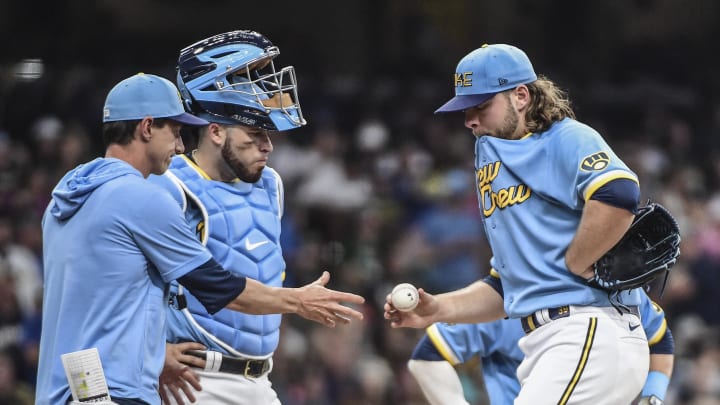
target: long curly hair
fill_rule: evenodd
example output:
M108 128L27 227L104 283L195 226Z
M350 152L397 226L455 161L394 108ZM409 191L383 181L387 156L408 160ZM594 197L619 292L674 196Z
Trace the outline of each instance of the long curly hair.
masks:
M552 124L565 118L570 118L575 119L575 115L566 92L561 89L553 82L544 76L540 75L537 80L527 85L531 98L531 102L525 116L527 129L530 132L536 133L543 132L549 129Z

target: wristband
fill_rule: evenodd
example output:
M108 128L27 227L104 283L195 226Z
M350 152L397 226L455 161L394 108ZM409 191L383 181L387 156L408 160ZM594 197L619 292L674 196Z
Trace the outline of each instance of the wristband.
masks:
M669 377L665 374L659 371L650 371L647 377L646 382L642 390L641 397L647 397L654 396L659 399L664 401L665 396L669 383Z

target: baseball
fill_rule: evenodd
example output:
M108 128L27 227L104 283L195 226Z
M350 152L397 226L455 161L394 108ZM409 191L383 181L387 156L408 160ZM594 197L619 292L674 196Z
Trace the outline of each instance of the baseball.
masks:
M416 287L409 283L401 283L394 287L391 293L391 300L394 307L398 310L404 312L413 310L417 305L419 301L419 295Z

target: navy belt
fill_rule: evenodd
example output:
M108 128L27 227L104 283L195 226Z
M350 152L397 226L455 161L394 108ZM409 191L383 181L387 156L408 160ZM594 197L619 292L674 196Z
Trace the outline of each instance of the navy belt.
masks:
M574 308L568 305L564 306L539 310L528 316L521 318L521 324L524 331L527 334L544 325L552 321L562 318L570 316ZM616 307L614 310L620 311L621 315L623 313L631 314L639 316L639 308L636 306L626 306L622 307Z
M242 359L225 355L215 356L208 360L208 352L204 351L189 350L185 353L200 358L208 362L220 362L220 364L214 364L209 367L206 366L206 370L212 370L220 372L243 375L247 377L257 378L260 377L269 371L271 365L269 359L262 360Z
M561 318L570 316L570 306L562 306L555 308L550 308L546 310L540 310L528 316L521 318L521 323L526 335L541 326L549 322ZM543 313L547 310L547 314Z

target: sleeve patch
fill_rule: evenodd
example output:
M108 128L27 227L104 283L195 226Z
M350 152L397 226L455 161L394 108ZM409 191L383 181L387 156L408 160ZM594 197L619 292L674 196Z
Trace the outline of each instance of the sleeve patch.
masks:
M610 159L609 155L605 152L596 152L584 158L581 162L580 169L583 171L599 171L603 170L608 167L610 163Z

